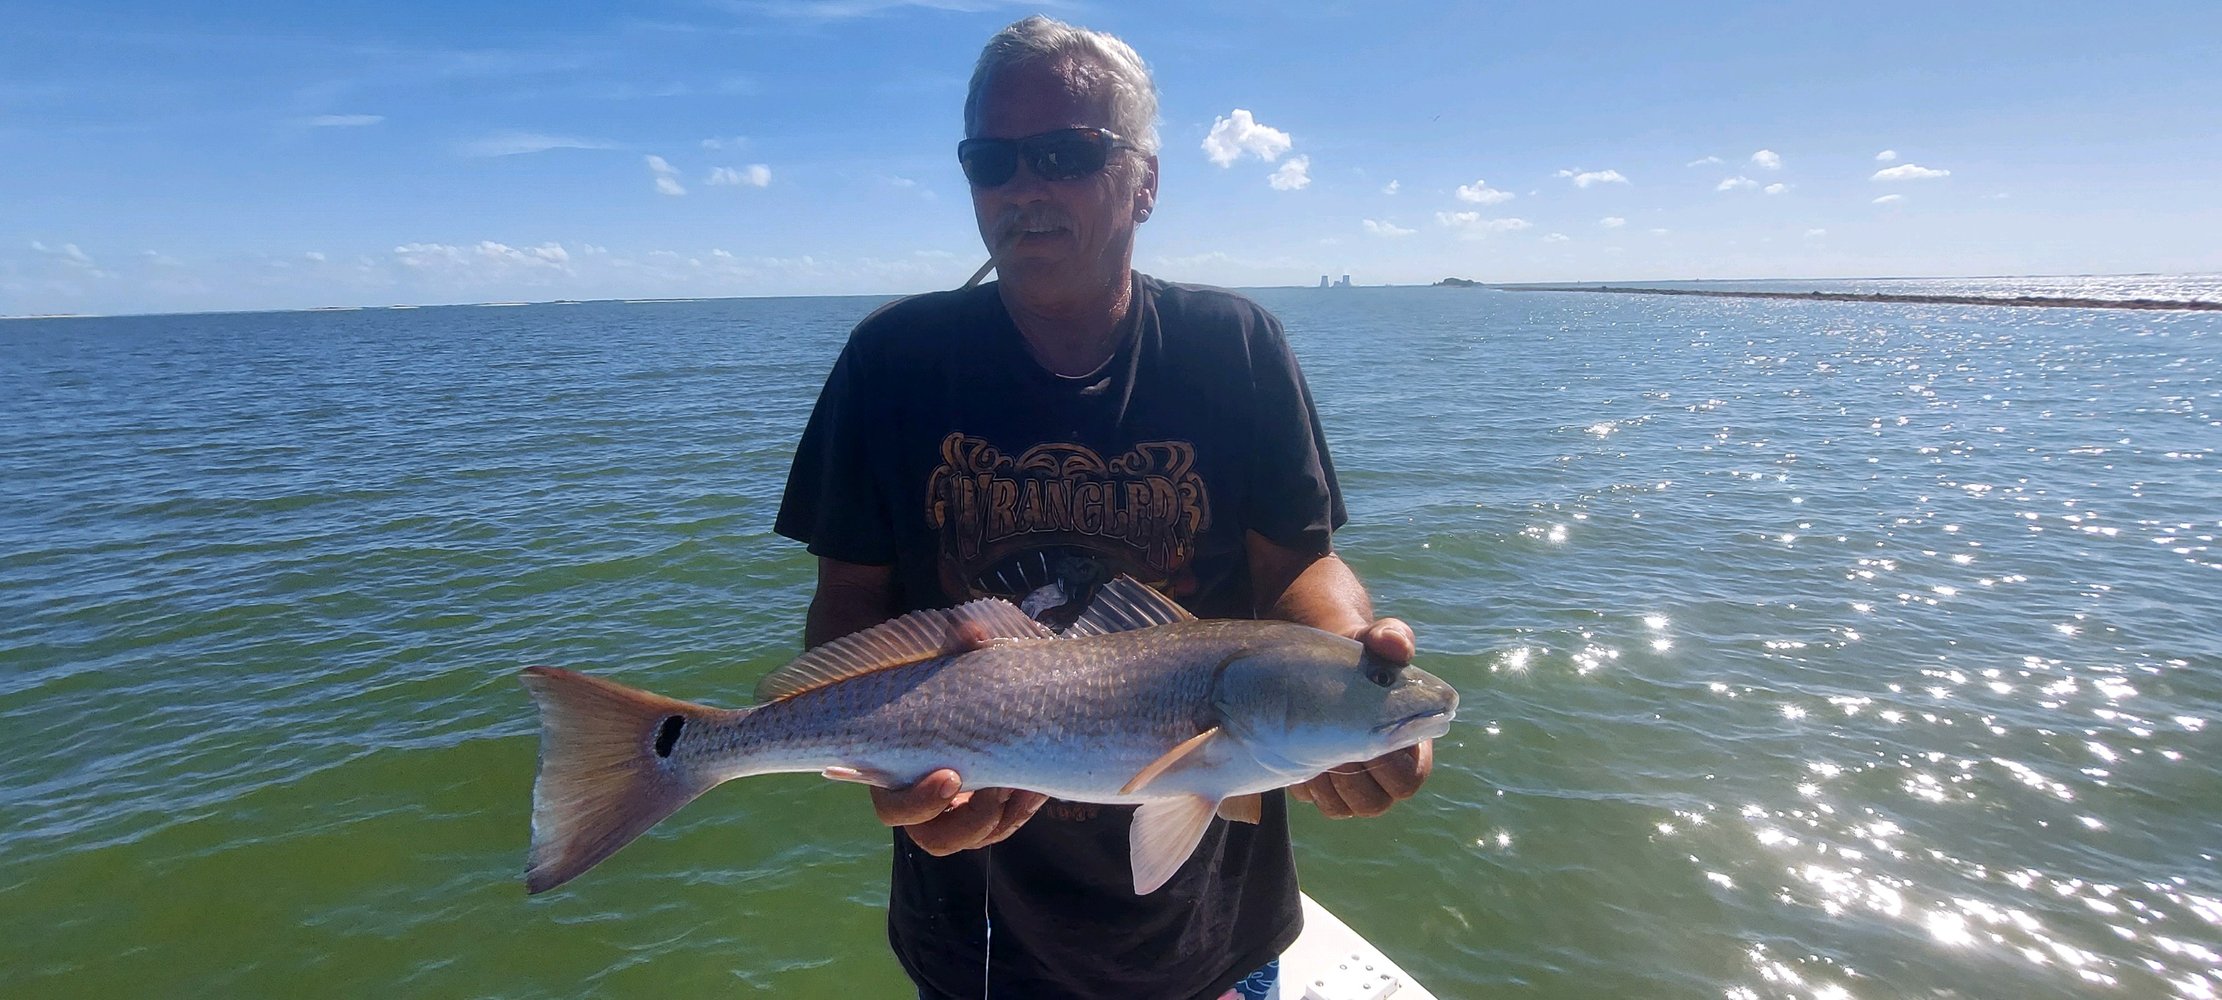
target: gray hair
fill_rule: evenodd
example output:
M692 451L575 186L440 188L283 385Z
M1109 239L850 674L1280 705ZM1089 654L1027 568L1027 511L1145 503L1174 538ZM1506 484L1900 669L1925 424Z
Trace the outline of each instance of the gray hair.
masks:
M984 92L991 78L1000 71L1036 64L1070 62L1076 75L1092 90L1108 93L1112 118L1107 127L1134 142L1146 154L1153 154L1160 148L1156 125L1158 113L1157 93L1147 67L1132 47L1110 34L1067 24L1041 15L1035 15L1007 26L991 38L981 53L969 85L964 111L965 135L974 136Z

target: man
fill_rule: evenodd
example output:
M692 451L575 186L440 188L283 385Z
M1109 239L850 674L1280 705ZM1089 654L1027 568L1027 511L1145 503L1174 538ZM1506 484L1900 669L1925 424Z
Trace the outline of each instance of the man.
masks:
M776 530L808 544L820 567L804 641L810 647L914 610L1002 595L1049 622L1069 622L1101 582L1124 572L1161 589L1201 617L1277 616L1350 636L1397 663L1412 657L1412 631L1396 619L1374 620L1365 590L1329 546L1344 515L1316 412L1275 319L1233 293L1165 283L1131 271L1136 228L1150 216L1157 190L1155 89L1137 54L1118 39L1035 16L1004 29L985 47L970 85L960 157L998 282L896 301L859 324L834 367L799 445ZM1057 801L1009 788L960 791L961 776L945 768L905 790L871 790L877 815L895 830L889 940L924 997L1214 997L1272 962L1301 929L1284 796L1270 794L1258 825L1215 821L1194 855L1162 890L1133 894L1127 852L1128 809ZM1425 745L1315 778L1293 792L1331 816L1375 815L1414 792L1432 767Z

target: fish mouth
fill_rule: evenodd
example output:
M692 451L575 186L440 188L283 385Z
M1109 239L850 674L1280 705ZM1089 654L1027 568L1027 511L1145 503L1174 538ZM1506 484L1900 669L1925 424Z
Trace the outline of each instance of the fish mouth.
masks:
M1399 730L1415 724L1440 718L1444 724L1442 731L1447 731L1449 722L1455 710L1450 708L1436 708L1418 712L1374 728L1374 733L1383 733Z

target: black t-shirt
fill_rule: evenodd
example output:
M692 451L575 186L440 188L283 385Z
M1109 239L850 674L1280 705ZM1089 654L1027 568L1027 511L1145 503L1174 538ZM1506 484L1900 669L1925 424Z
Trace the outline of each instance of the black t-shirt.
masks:
M993 284L902 299L870 315L852 334L821 394L796 454L775 528L827 559L893 567L899 613L997 595L1057 624L1077 613L1100 583L1124 572L1169 594L1201 618L1251 617L1252 597L1243 536L1252 530L1285 547L1322 553L1345 517L1316 411L1277 321L1253 301L1223 290L1167 283L1140 274L1119 349L1097 372L1074 379L1047 372L1028 353ZM1166 886L1147 896L1134 895L1128 857L1129 808L1053 800L1013 837L990 848L934 859L896 830L889 933L896 954L927 996L976 997L985 981L998 996L1213 997L1294 941L1301 920L1283 795L1272 793L1257 826L1215 820L1195 853ZM983 969L983 904L993 924L992 968Z

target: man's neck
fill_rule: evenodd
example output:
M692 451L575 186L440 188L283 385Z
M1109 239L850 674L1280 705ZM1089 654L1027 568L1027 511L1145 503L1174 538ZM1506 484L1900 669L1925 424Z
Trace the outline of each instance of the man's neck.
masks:
M1099 369L1118 349L1127 316L1131 312L1133 280L1130 271L1093 300L1073 308L1031 309L1007 293L1002 299L1030 355L1045 369L1060 376L1081 376Z

